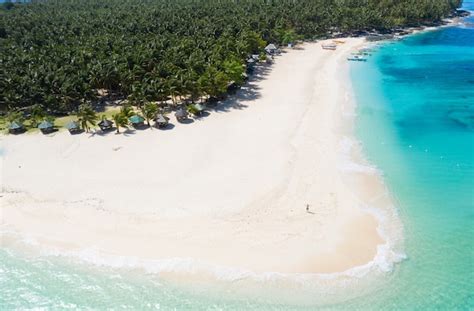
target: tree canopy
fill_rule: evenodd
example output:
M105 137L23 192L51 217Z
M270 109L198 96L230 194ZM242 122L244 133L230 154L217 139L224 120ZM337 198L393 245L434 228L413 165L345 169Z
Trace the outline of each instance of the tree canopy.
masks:
M62 0L34 1L4 5L0 12L0 110L5 111L12 108L41 106L45 111L60 113L76 111L84 100L96 100L98 88L120 93L136 102L160 100L169 96L189 96L194 99L206 95L219 96L230 82L242 83L242 69L249 54L259 54L266 43L286 44L297 38L310 39L326 35L331 31L345 32L372 29L385 30L395 27L439 20L460 5L461 0L103 0Z

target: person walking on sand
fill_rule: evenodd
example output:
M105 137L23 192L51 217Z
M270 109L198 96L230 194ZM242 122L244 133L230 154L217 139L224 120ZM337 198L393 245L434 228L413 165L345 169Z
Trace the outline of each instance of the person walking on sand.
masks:
M306 204L306 212L310 213L309 212L309 204Z

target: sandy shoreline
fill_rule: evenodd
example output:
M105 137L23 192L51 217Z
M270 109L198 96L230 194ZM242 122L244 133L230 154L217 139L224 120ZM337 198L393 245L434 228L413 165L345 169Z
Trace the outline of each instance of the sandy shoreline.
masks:
M355 170L347 169L347 161L358 161L364 169L362 160L350 147L354 109L348 74L347 53L364 44L363 38L350 38L335 51L321 50L321 43L307 43L278 57L272 68L261 68L254 79L221 109L192 124L178 124L170 131L148 130L122 135L87 135L71 136L63 131L51 137L38 135L5 136L0 138L4 149L1 171L3 193L1 198L2 232L13 231L36 241L44 247L66 252L79 252L86 249L108 256L119 256L153 260L164 260L172 258L191 258L205 264L248 269L257 272L306 273L334 273L370 263L376 255L378 246L385 243L379 233L377 220L364 209L386 191L379 176L369 169ZM310 204L310 213L306 212L306 204Z

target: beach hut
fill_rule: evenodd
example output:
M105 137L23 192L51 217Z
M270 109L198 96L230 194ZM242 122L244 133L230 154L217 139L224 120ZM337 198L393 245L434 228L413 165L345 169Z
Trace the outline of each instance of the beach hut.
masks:
M163 128L167 126L169 122L169 118L165 116L162 114L158 114L154 120L156 128Z
M278 51L277 46L276 48L275 44L270 44L265 47L265 49L266 53L272 55L276 54Z
M138 115L133 115L133 116L129 118L129 122L131 123L134 128L135 126L135 128L144 126L144 118Z
M38 127L41 131L43 134L47 134L53 132L54 128L54 124L48 121L44 120L38 126Z
M228 83L227 88L227 92L232 93L234 93L242 87L236 83L234 82L236 81L232 81Z
M79 123L76 121L70 121L70 122L66 124L66 127L71 134L75 134L81 132L81 129Z
M188 114L186 110L182 108L181 108L176 111L175 116L177 120L177 121L182 122L186 120L188 116Z
M258 60L257 60L252 57L251 57L247 59L246 64L246 72L250 74L254 72L255 66Z
M8 129L9 133L14 134L18 134L24 131L25 129L22 123L21 123L17 121L14 121L9 124Z
M190 106L190 112L194 114L196 116L201 116L205 109L205 107L201 104L197 103Z
M113 127L113 122L109 120L105 119L102 119L98 124L98 125L103 132L104 130L104 132L112 129Z

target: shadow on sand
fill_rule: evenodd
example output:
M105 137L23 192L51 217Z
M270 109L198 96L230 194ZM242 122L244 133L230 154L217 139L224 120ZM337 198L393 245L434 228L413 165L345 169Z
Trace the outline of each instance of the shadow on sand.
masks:
M261 94L260 89L257 85L258 82L266 78L269 74L272 68L270 64L261 64L255 68L254 72L249 78L246 84L240 89L226 99L220 102L215 105L208 108L210 111L219 112L229 112L233 110L240 110L244 109L248 107L246 103L247 102L260 98Z

